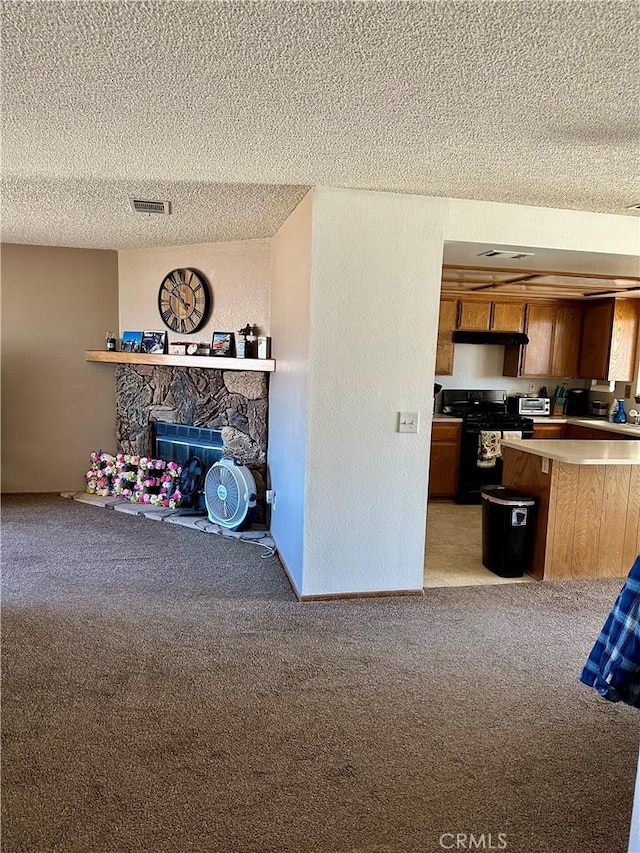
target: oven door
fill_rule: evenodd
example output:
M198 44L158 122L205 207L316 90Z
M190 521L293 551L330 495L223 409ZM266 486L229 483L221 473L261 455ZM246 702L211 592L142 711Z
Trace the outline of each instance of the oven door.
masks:
M463 423L461 439L457 494L455 499L457 503L468 504L481 504L481 492L484 487L502 484L503 461L501 456L495 458L494 464L488 467L479 464L479 444L481 432L487 430L498 432L509 431L520 431L523 439L529 439L533 437L533 421L525 418L515 419L513 423L494 424L488 423L481 426L476 424L472 425Z
M468 427L463 424L460 449L460 461L458 475L458 488L455 500L461 504L481 504L481 492L484 487L490 486L501 485L503 464L501 457L495 458L495 464L489 467L480 466L478 462L480 434L482 430L478 427Z

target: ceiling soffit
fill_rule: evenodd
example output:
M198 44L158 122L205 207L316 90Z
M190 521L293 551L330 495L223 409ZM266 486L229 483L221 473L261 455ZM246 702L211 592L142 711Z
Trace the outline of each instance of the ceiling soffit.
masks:
M620 295L640 296L640 277L622 277L599 274L586 275L583 273L501 268L488 268L484 266L465 266L450 264L443 264L441 293L450 294L480 294L495 296L526 296L526 298L565 298L578 299Z
M637 176L640 82L637 66L638 17L635 2L593 3L541 0L465 3L443 0L416 3L298 2L24 2L2 2L3 240L117 248L271 235L311 185L326 185L618 213L640 198ZM163 223L134 216L127 205L131 197L170 199L174 213Z

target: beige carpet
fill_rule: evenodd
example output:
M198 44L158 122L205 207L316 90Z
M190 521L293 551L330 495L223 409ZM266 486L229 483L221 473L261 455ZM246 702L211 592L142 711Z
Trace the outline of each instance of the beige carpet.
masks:
M607 704L575 678L619 588L619 582L603 581L553 585L529 584L430 590L422 597L297 604L275 558L260 559L260 548L52 497L6 499L3 511L3 852L8 853L424 853L440 853L442 833L506 836L508 853L624 853L626 846L638 744L638 714L627 706Z

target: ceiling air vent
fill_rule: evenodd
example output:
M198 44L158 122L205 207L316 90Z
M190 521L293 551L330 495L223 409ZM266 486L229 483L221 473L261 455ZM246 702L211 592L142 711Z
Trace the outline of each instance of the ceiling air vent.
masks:
M144 200L131 198L130 202L132 210L137 213L151 214L170 215L171 211L171 203L167 201Z
M628 207L627 209L632 210L636 210L640 211L640 202L639 204L635 204Z
M505 260L516 260L523 259L527 257L532 257L536 253L519 252L515 252L512 250L501 250L491 249L478 255L478 257L495 258L499 258Z

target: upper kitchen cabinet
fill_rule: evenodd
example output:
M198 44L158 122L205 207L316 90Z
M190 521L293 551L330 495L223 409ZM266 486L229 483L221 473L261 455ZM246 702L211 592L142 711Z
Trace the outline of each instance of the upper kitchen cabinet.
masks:
M579 304L565 304L556 307L556 313L552 351L551 370L550 377L579 377L580 340L583 321L583 306Z
M511 302L492 302L491 330L495 331L518 332L522 332L524 327L524 303L515 301Z
M457 328L463 330L473 330L484 331L489 330L491 318L491 302L487 301L473 301L461 300L459 306Z
M581 350L579 365L579 377L587 379L599 379L621 381L634 380L639 328L640 304L637 300L608 298L585 303Z
M458 312L458 301L454 298L443 296L440 304L435 373L437 375L453 375L454 354L453 332L456 328Z
M504 369L502 373L506 376L529 377L568 377L577 376L580 348L580 336L582 320L582 305L575 303L554 304L528 303L526 309L525 332L529 339L529 345L505 347Z
M473 331L511 331L522 332L524 320L524 304L520 301L505 301L495 302L480 299L476 300L460 300L457 325L458 330Z

